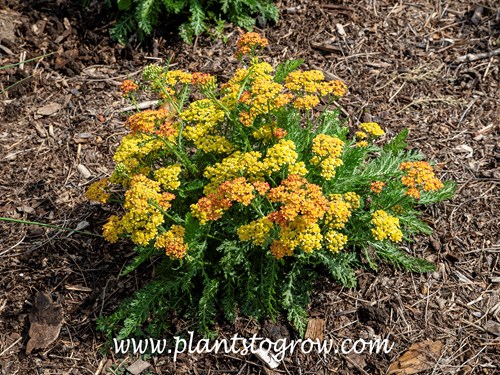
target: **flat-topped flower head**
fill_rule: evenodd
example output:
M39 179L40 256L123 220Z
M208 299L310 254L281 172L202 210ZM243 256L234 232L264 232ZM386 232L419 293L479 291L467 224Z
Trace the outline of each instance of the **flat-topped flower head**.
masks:
M198 86L203 89L208 89L215 88L216 84L216 77L212 75L205 73L196 72L192 74L191 79L191 83L196 86Z
M120 90L122 91L122 94L124 97L129 95L131 93L138 90L139 86L134 82L131 80L124 80L120 86Z
M244 55L250 54L254 54L257 49L265 48L268 44L268 40L257 33L253 32L249 32L242 35L239 39L237 43L237 51L236 55L239 59Z
M380 194L382 191L385 185L385 182L381 181L372 181L370 185L370 190L376 194Z
M378 123L372 122L369 122L365 123L361 123L359 126L363 131L375 137L379 137L384 135L385 134L384 130L380 127Z
M372 219L371 221L374 226L371 230L373 237L377 240L381 241L387 239L389 239L394 242L398 242L402 240L403 235L400 229L400 224L399 219L395 217L388 214L383 210L376 210L372 215Z
M444 187L443 183L437 178L436 178L431 165L427 162L423 161L416 161L414 162L404 162L400 164L400 169L405 172L405 176L402 177L402 184L408 188L406 194L416 199L420 198L420 191L430 192L431 191L436 191Z
M188 245L184 242L185 228L179 225L173 225L170 230L166 232L159 235L156 240L153 247L164 250L167 256L174 259L179 259L183 258L185 254L188 249Z

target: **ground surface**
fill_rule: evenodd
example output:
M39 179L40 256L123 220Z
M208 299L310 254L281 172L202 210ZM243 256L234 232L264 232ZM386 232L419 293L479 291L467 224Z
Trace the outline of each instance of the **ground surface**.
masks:
M484 0L482 11L468 1L444 1L394 2L386 0L336 1L282 0L280 24L261 30L270 41L269 55L273 64L288 58L304 58L306 68L317 68L348 83L349 93L339 103L351 126L367 120L378 121L391 136L405 127L410 128L410 144L436 161L442 177L460 183L455 199L427 209L425 219L436 229L432 238L421 238L407 250L437 263L437 272L420 276L383 267L379 273L359 273L359 287L348 291L326 281L319 284L310 307L311 316L326 319L326 333L336 339L380 336L389 338L396 344L392 353L376 355L291 355L282 364L277 373L300 374L383 374L390 364L413 344L428 340L444 344L429 373L492 374L500 373L499 334L500 295L499 238L499 190L500 58L492 56L469 62L459 62L460 55L485 53L500 48L500 10L495 0ZM0 71L0 216L39 221L70 228L90 223L85 229L97 232L109 214L102 207L90 205L81 195L87 185L112 172L111 154L125 132L121 110L125 105L116 89L124 78L137 76L145 64L168 57L181 69L209 72L227 78L237 65L232 55L238 32L227 28L228 44L202 37L192 46L184 45L168 32L149 45L118 46L107 37L109 22L95 6L87 13L71 2L0 0L0 67L55 51L44 59ZM104 340L94 327L100 313L110 313L119 301L149 276L150 269L119 280L118 273L133 256L129 246L110 246L99 239L33 226L0 223L0 369L3 374L82 374L121 373L135 358L117 358L105 348ZM258 358L207 354L181 356L175 364L169 356L150 359L152 373L255 374L266 372ZM26 354L30 314L37 290L47 292L61 305L64 322L58 339L46 349ZM233 325L222 323L220 338L270 331L256 322L240 319ZM278 326L293 337L295 333L286 326ZM91 173L87 179L81 165Z

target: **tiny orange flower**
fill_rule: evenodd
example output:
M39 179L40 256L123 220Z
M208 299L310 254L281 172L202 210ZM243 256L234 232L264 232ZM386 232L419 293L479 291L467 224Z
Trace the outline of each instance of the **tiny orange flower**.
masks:
M373 181L375 182L371 182L370 189L373 192L377 194L381 193L385 184L383 181Z
M136 91L139 87L136 83L131 80L124 80L120 86L120 90L122 91L122 95L125 96L126 96L133 91Z

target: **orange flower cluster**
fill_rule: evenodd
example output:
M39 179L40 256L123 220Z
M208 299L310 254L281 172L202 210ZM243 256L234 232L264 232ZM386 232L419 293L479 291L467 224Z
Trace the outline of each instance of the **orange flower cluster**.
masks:
M167 256L175 259L179 259L183 258L185 254L188 249L188 245L184 241L185 230L184 227L177 225L173 225L170 231L163 233L157 237L154 246L155 248L164 249Z
M191 205L191 211L194 217L198 218L201 224L204 224L208 221L215 221L221 218L224 212L230 208L233 202L237 202L242 204L247 207L255 197L253 192L258 189L262 192L266 190L266 186L265 183L261 183L255 186L247 181L245 177L240 177L230 181L226 181L219 186L216 192L208 194L204 197L200 198L196 204ZM267 184L267 189L269 188Z
M136 91L139 87L136 83L131 80L124 80L120 86L120 90L122 91L122 95L125 96L126 96L133 91Z
M217 78L212 75L205 73L196 72L192 74L191 79L191 83L194 85L201 87L202 89L207 88L214 87L216 84L216 79Z
M328 208L328 201L323 195L320 186L309 183L307 179L299 175L291 174L277 187L270 190L267 196L271 202L277 202L281 203L280 209L270 214L269 219L279 225L283 226L295 220L299 214L308 223L313 223L322 218Z
M152 134L156 134L166 138L173 142L177 134L177 129L171 121L172 119L172 115L168 110L162 109L158 109L156 110L146 110L135 114L129 117L126 124L133 134L138 132Z
M435 177L432 167L428 162L422 161L416 161L414 162L405 162L401 163L400 168L401 170L406 172L406 175L402 177L402 184L408 188L406 194L416 199L420 199L421 190L426 191L436 191L444 187L443 183L439 179Z
M382 192L384 185L385 187L385 182L381 181L373 181L372 183L371 181L370 189L371 191L377 194L379 194Z
M268 44L268 40L260 36L260 34L253 32L248 32L240 37L237 43L237 57L241 58L240 57L254 51L258 48L265 48Z

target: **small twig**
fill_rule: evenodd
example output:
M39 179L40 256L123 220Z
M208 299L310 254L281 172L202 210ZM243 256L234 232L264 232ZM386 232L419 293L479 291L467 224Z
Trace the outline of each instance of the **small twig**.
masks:
M18 343L20 340L21 342L22 337L19 337L15 342L8 347L1 353L0 352L0 357L2 356Z
M497 49L489 52L488 52L476 54L469 54L462 56L459 57L453 62L458 63L470 62L482 59L486 59L495 56L500 55L500 48Z
M150 100L152 101L147 101L136 104L138 105L129 106L119 109L118 112L125 112L132 111L138 109L143 110L141 109L146 109L157 106L159 102L159 100Z

